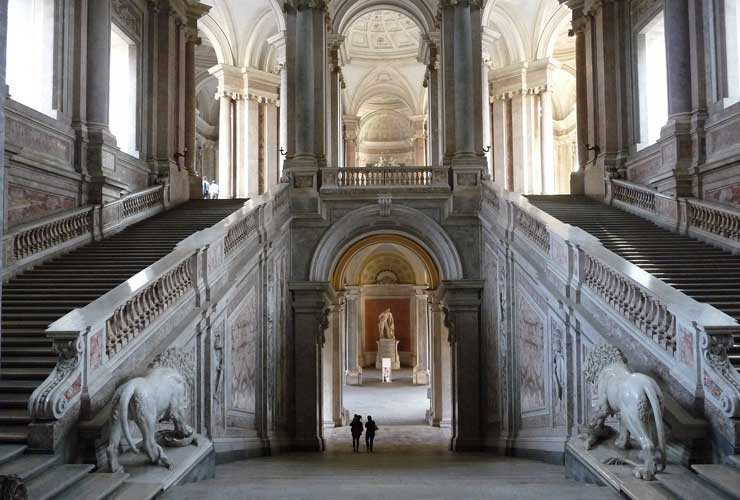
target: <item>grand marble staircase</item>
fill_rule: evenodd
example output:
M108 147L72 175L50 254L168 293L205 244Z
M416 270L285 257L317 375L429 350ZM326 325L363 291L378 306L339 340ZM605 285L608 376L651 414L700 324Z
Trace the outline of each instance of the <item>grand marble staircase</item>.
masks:
M531 203L563 222L580 228L597 237L605 247L699 302L707 303L740 321L740 256L691 238L659 227L651 222L640 217L585 197L577 196L526 196ZM734 346L728 354L733 365L740 369L740 338L736 337Z
M30 395L49 374L58 360L51 343L44 334L47 326L73 309L84 306L109 291L169 253L181 241L193 233L214 225L242 206L245 200L194 200L138 223L111 237L85 246L19 275L2 286L2 335L0 339L0 444L26 444L30 419L27 408Z

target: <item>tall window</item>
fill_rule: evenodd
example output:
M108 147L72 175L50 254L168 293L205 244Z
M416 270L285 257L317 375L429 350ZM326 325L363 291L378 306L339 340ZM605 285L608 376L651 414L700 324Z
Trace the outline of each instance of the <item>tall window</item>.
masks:
M724 19L725 27L726 65L727 84L726 94L729 104L740 101L740 0L725 0L725 17Z
M6 80L9 87L10 97L14 100L52 117L56 117L53 100L54 82L54 0L9 0L8 7L7 52L7 67Z
M110 93L109 124L111 132L116 136L118 147L123 151L138 158L136 139L137 135L137 46L123 32L112 24L111 34L110 81Z
M638 93L639 97L640 137L638 149L654 144L660 137L661 128L666 124L668 116L667 68L664 26L664 16L662 12L654 18L639 32L637 41L638 55Z

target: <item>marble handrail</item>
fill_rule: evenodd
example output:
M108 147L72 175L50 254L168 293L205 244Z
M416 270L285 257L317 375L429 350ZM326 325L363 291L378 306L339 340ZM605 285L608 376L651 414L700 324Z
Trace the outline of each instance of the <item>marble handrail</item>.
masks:
M173 251L115 288L84 307L72 311L50 325L45 334L52 339L60 358L51 374L34 392L29 401L29 410L34 419L60 420L70 408L80 402L81 393L92 399L100 391L115 369L130 361L129 357L144 343L152 341L152 335L165 324L188 314L194 314L210 300L210 289L219 278L228 274L229 266L243 254L248 242L259 243L262 234L252 221L262 225L270 218L288 216L288 208L284 198L288 188L284 183L275 192L247 201L242 208L213 226L193 234L178 244ZM239 237L234 239L235 230Z
M115 201L102 206L90 205L60 212L13 228L3 236L3 279L7 280L16 274L45 260L59 253L69 251L76 247L118 231L142 219L164 210L166 206L165 187L158 185L133 193Z
M443 167L419 166L398 167L326 168L321 170L322 182L322 190L330 189L361 188L365 189L397 187L408 188L418 187L427 188L440 188L449 187L448 169Z
M740 416L740 376L728 360L727 350L732 344L732 335L740 332L740 326L733 318L708 304L700 303L604 247L599 240L579 228L563 223L531 204L521 195L508 192L492 182L487 181L483 183L482 217L493 216L493 222L503 229L500 233L513 244L522 241L521 254L531 256L530 247L545 255L544 268L557 269L572 291L563 293L571 297L583 308L585 314L594 314L590 307L584 305L584 292L623 323L632 327L627 330L671 370L678 364L677 339L680 333L693 332L690 336L699 340L702 362L700 366L686 366L676 371L678 379L690 390L696 387L696 381L703 378L710 399L729 417ZM523 225L518 221L526 213L527 223ZM548 233L550 239L544 239L543 230Z
M650 220L663 227L693 236L736 253L740 253L740 209L719 203L687 197L674 197L663 194L644 186L625 181L612 179L607 182L607 191L606 202Z

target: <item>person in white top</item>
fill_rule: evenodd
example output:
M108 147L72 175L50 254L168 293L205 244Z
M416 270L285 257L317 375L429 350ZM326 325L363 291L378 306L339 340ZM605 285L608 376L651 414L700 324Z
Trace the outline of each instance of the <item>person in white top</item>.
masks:
M211 199L218 199L219 197L219 187L215 179L210 183L209 190L209 191Z

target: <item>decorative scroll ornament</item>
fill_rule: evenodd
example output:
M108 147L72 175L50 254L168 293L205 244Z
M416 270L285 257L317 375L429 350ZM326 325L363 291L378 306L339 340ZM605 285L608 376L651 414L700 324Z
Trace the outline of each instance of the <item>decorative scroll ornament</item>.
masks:
M283 5L284 11L289 12L293 11L310 9L321 10L327 10L330 0L284 0Z
M319 315L319 330L317 336L317 345L321 348L323 348L326 342L325 332L329 327L329 316L330 312L331 312L329 308L325 308Z
M32 394L29 401L29 408L31 416L36 419L47 420L52 420L61 418L69 406L78 400L81 392L81 361L83 350L83 336L75 332L72 334L58 337L53 339L53 346L59 357L56 365L49 376L43 382Z
M730 361L728 355L728 350L733 344L732 334L721 335L702 333L700 347L707 364L704 375L704 385L719 386L722 393L718 395L711 390L704 391L709 397L715 399L724 413L730 417L740 417L740 375Z

